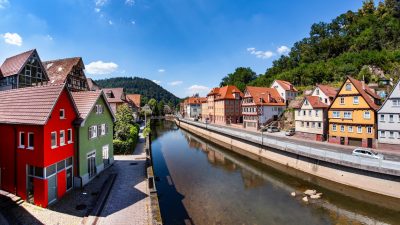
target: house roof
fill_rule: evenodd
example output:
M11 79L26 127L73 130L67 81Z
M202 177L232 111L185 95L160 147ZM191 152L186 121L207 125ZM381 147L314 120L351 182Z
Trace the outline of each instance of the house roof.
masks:
M329 108L329 105L325 104L326 103L321 102L318 96L305 96L301 105L301 106L305 103L306 99L312 107L312 108L316 109L317 108Z
M95 81L90 78L85 79L87 80L89 90L95 91L93 90L99 90L101 89Z
M232 85L227 85L229 86L226 86L218 88L213 88L209 94L207 95L214 95L216 96L215 100L234 99L235 99L234 93L239 93L239 94L242 98L244 95L237 87Z
M103 97L110 112L114 120L114 115L110 107L102 90L97 90L99 91L89 91L71 92L71 94L76 105L81 119L86 120L87 117L94 107L96 103L100 97Z
M252 97L255 104L258 105L262 105L281 106L285 106L284 99L279 95L278 91L274 88L263 87L259 87L247 86L246 89Z
M13 75L18 74L26 63L26 62L29 58L36 50L34 49L27 51L11 57L7 58L1 66L0 69L3 75L3 77L7 77Z
M60 95L64 89L66 85L46 85L42 86L39 86L15 89L0 92L0 123L17 124L45 125Z
M81 57L73 57L75 58L56 59L58 60L47 61L43 62L43 64L49 77L51 85L52 84L60 84L65 83L69 73L70 73L74 66L80 64L78 63L82 63L83 69L84 67Z
M297 92L298 91L290 82L282 80L274 80L286 91L293 91Z
M348 76L348 78L350 81L360 94L365 100L370 107L376 110L380 107L376 104L375 103L374 99L380 99L380 96L379 96L372 91L367 85L362 85L364 84L360 81ZM344 82L341 88L343 88Z
M190 97L186 99L185 99L184 103L187 104L191 105L192 104L200 104L208 100L206 99L208 98L202 97Z
M140 108L141 99L141 95L139 94L130 94L126 95L126 97L127 101L132 103L138 108Z
M124 96L123 98L124 93L124 89L122 88L105 88L103 89L105 96L106 94L107 100L110 103L123 103L124 101ZM113 95L111 96L113 97L109 97L109 94Z
M330 86L326 85L322 85L320 84L316 86L327 96L333 98L335 97L338 91L334 88Z
M378 111L379 113L383 108L384 106L389 100L390 99L394 97L392 95L395 93L396 89L399 93L400 91L399 92L400 85L400 79L397 83L397 84L394 85L392 90L391 91L388 95L384 102L383 103L380 107ZM397 88L398 86L399 88Z

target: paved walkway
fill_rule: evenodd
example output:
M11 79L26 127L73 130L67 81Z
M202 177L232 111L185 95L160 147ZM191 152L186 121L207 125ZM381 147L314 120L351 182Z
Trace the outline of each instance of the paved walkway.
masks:
M115 161L114 164L115 169L118 170L118 175L99 219L97 224L104 225L144 225L151 224L151 213L149 192L146 179L145 172L146 153L144 151L145 140L140 133L140 138L133 155L119 156L114 156Z

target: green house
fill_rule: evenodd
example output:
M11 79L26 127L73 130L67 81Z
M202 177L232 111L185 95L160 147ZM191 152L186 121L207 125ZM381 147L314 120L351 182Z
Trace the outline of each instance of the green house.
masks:
M75 182L75 187L82 187L92 180L94 177L113 163L113 127L115 119L114 115L110 107L102 90L96 91L71 92L72 95L80 115L80 119L77 123L76 134L76 150L75 161L76 165Z

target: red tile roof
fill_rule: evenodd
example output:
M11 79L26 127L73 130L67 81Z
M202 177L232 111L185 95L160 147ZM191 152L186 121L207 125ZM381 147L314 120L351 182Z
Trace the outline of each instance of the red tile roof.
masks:
M242 98L244 95L236 86L230 85L227 86L222 87L218 88L213 88L209 94L207 95L216 95L215 100L236 99L235 98L233 94L235 93L239 93L239 94Z
M298 91L290 82L282 80L276 80L277 83L286 91L293 91L297 92Z
M140 108L141 99L141 95L139 94L130 94L126 95L126 97L127 101L132 103L138 108Z
M84 69L84 66L81 57L76 57L72 58L60 59L49 61L47 61L43 62L43 64L49 77L50 83L53 84L60 84L65 83L69 73L70 73L74 66L79 64L80 62Z
M47 85L43 86L39 86L16 89L0 92L0 123L17 124L45 125L61 93L65 89L65 85Z
M302 104L301 104L302 106L305 102L307 100L312 107L312 108L316 109L317 108L327 108L330 106L321 102L318 96L305 96L305 97Z
M124 95L124 89L122 88L105 88L103 89L105 96L106 94L107 100L110 103L121 103L125 102ZM109 94L112 94L113 96L114 97L109 97Z
M4 77L7 77L13 75L18 74L24 66L29 58L36 50L34 49L27 51L11 57L7 58L1 66L0 69L1 70Z
M89 91L71 92L71 94L78 110L81 119L85 120L94 107L98 99L102 96L103 96L108 108L109 108L109 111L112 115L114 118L114 115L111 109L106 100L106 98L101 90L97 90L99 91Z
M285 106L284 99L282 99L278 92L275 88L261 87L259 87L247 86L246 89L252 97L255 104L258 105L262 105L281 106Z
M87 80L89 90L95 91L93 90L98 90L102 89L97 85L97 83L90 78L85 79Z
M360 81L348 76L348 78L353 85L364 99L367 103L369 106L375 110L379 109L379 107L376 103L375 105L375 100L380 100L380 96L379 96L372 91L366 84L362 85L364 84Z
M335 97L338 91L336 91L338 90L332 87L327 85L322 85L320 84L316 86L327 96L333 98Z
M198 97L190 97L184 100L185 105L186 104L200 104L208 100L206 99L208 98Z

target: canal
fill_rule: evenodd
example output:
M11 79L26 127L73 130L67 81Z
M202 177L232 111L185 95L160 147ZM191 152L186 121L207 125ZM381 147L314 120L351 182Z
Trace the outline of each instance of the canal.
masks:
M157 121L153 128L153 140L152 144L154 171L157 178L156 186L158 191L161 212L164 224L279 224L302 224L306 225L317 224L400 224L400 209L397 200L385 200L379 207L372 196L352 190L347 190L329 183L323 187L315 184L314 179L307 176L299 175L293 171L288 171L275 166L266 165L214 144L200 137L178 128L173 121ZM302 193L307 189L315 189L323 194L321 199L306 202L302 201ZM344 193L350 193L359 198L353 198ZM291 192L297 192L296 197L291 196ZM369 203L358 199L366 199Z

